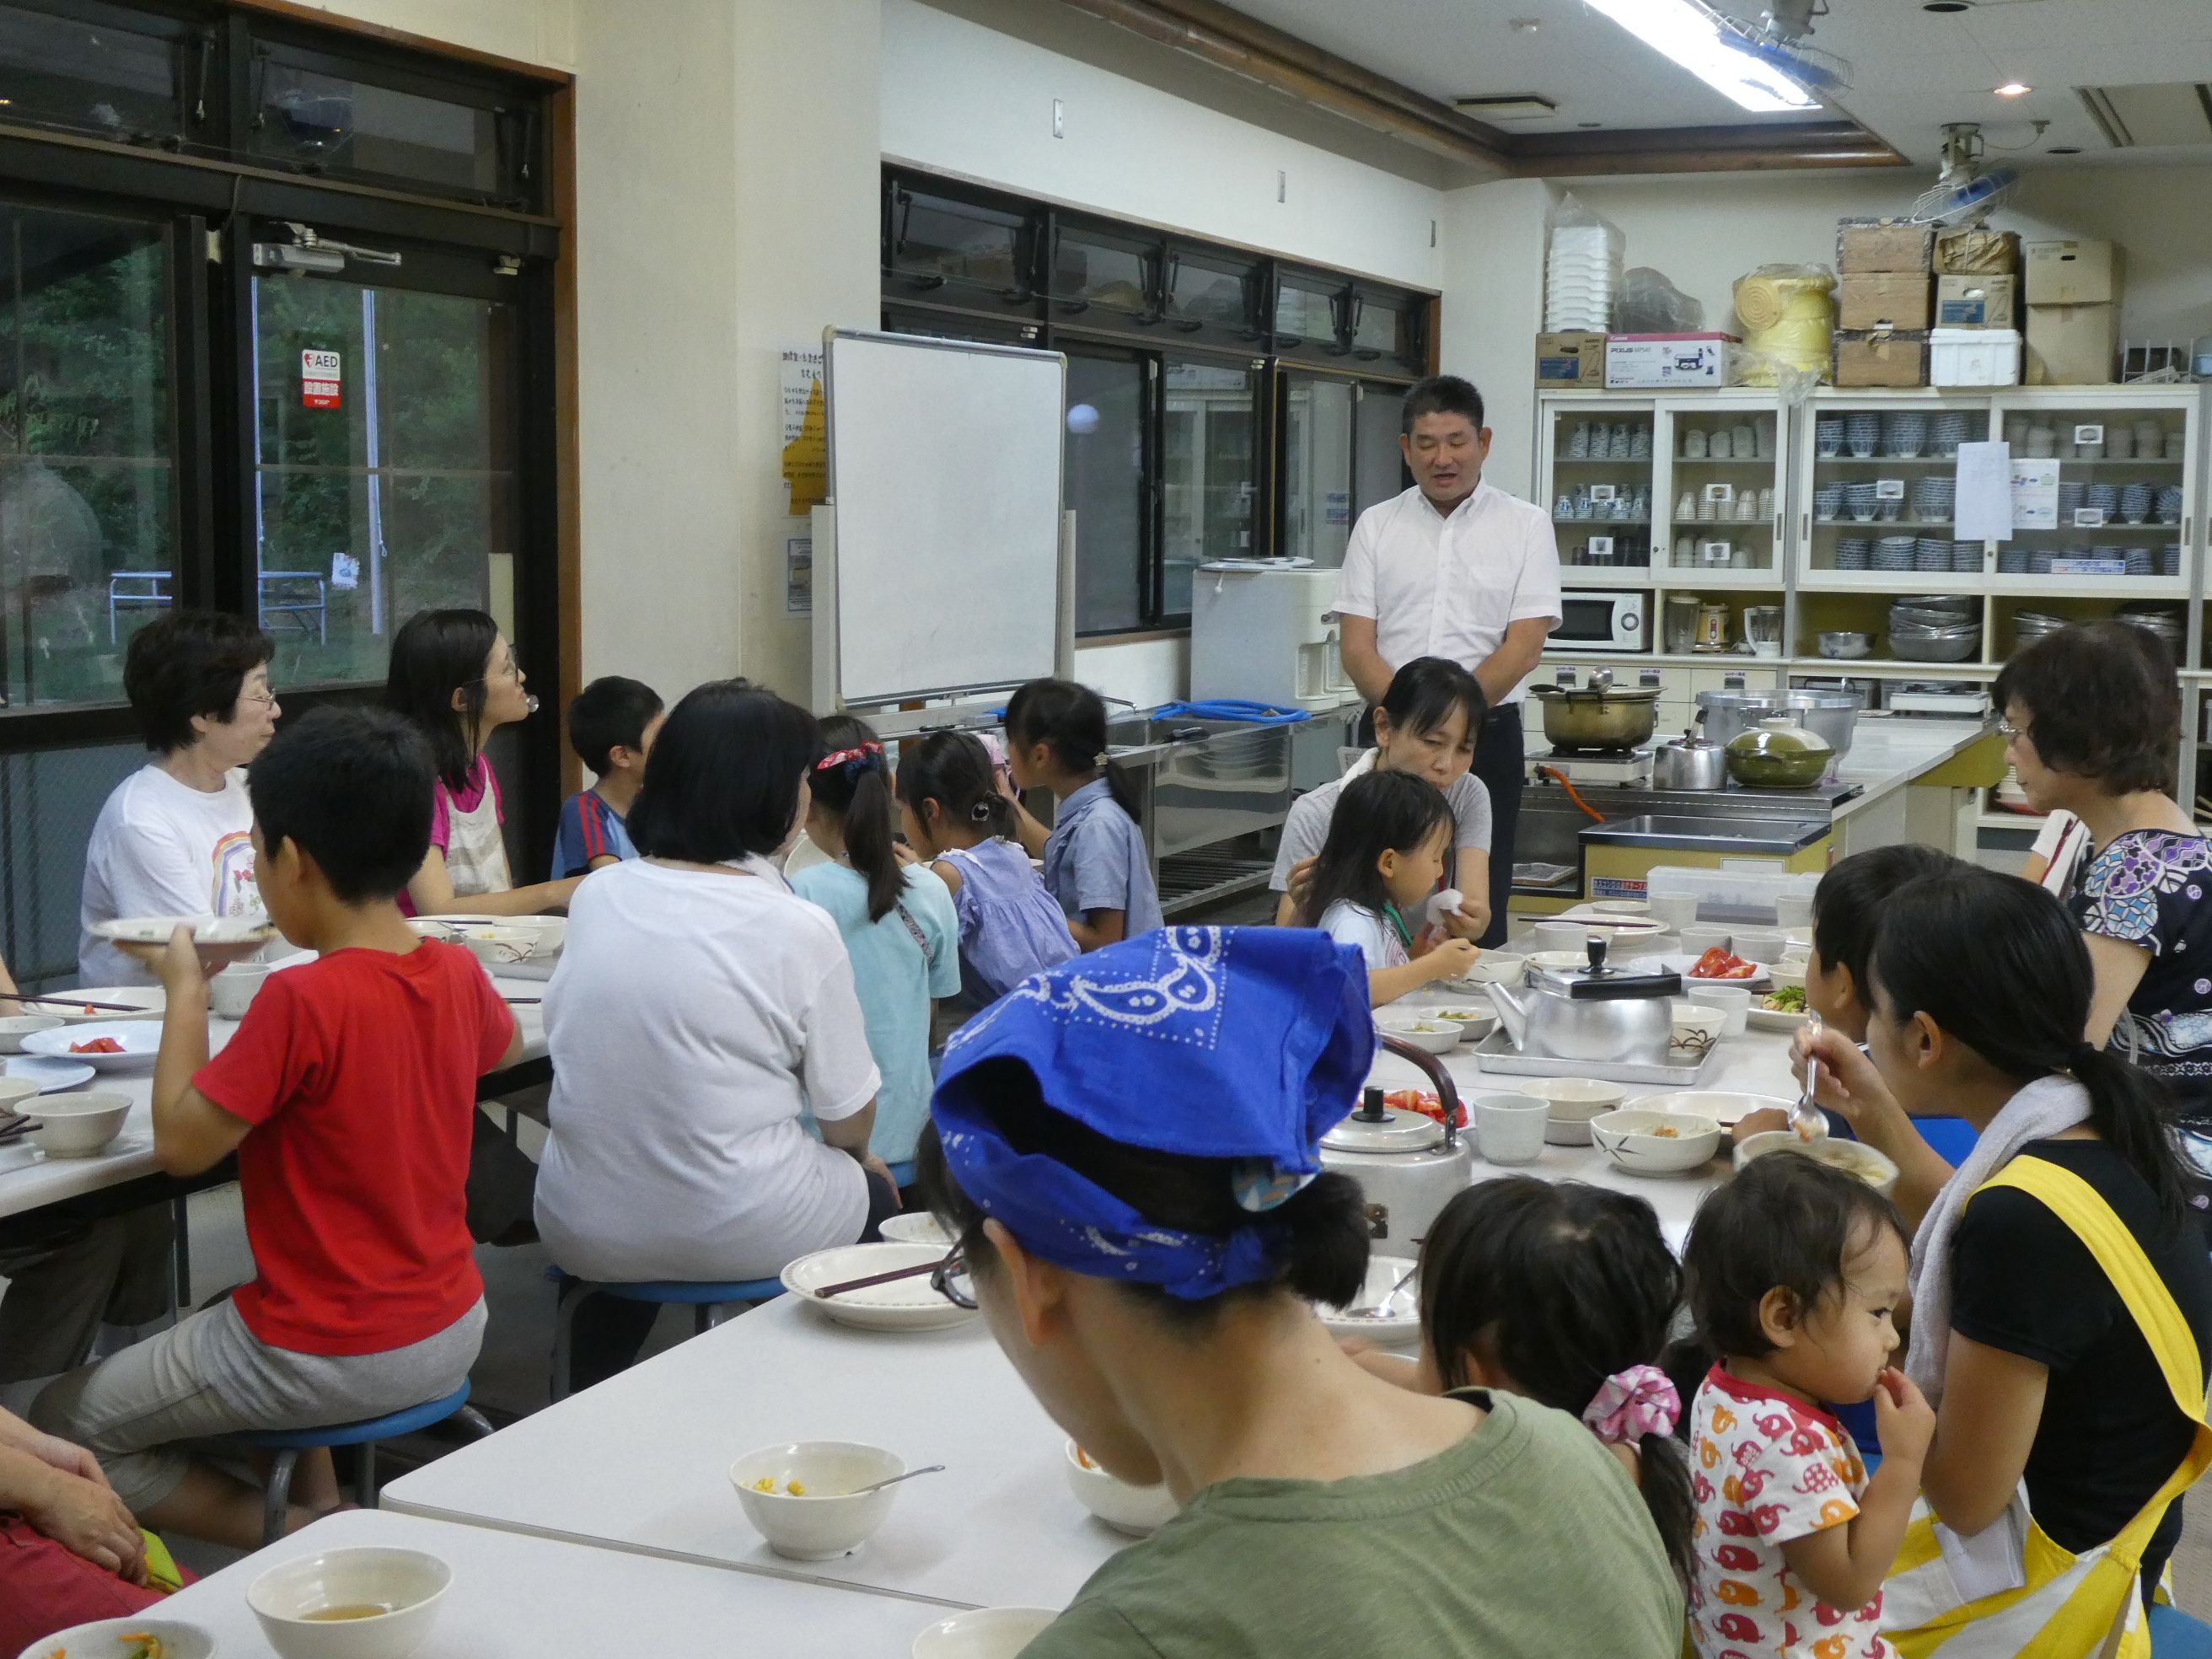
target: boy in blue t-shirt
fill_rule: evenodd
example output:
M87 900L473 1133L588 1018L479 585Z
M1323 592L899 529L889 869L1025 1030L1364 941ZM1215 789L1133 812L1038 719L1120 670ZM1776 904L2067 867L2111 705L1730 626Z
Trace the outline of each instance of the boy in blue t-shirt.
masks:
M662 699L641 682L620 677L604 677L589 684L569 705L568 721L571 745L596 777L595 785L563 803L552 860L553 879L564 879L638 855L626 829L626 817L642 784L649 751L665 718Z

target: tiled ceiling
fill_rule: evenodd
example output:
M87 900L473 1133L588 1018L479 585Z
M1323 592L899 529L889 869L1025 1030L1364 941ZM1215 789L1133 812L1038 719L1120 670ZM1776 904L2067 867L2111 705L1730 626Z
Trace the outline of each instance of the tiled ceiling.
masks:
M1830 15L1817 19L1811 44L1850 60L1850 87L1833 98L1837 106L1916 161L1934 161L1945 122L1981 121L1993 152L2017 146L2017 161L2031 161L2055 148L2078 147L2090 158L2112 149L2075 88L2212 82L2212 0L1980 0L1962 14L1929 14L1921 0L1827 0ZM1577 0L1231 0L1237 9L1443 101L1480 94L1540 94L1559 106L1549 118L1498 123L1509 133L1790 123L1796 117L1749 116ZM2212 158L2210 144L2185 150L2150 146L2130 153L2146 161ZM1997 98L1993 88L2015 80L2034 88L2022 98ZM1760 0L1721 0L1723 10L1754 15ZM2032 125L2039 118L2051 124L2039 140Z

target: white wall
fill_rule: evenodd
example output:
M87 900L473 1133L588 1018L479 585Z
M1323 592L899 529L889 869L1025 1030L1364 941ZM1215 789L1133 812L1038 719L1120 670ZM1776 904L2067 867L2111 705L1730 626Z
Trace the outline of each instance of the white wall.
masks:
M1071 204L1423 287L1441 286L1441 251L1431 244L1439 193L1425 185L1343 157L913 0L882 0L881 142L885 156ZM1054 99L1064 104L1065 137L1051 136ZM1286 174L1285 201L1277 202L1278 172Z
M1840 217L1899 214L1932 179L1924 173L1885 170L1567 182L1566 189L1627 233L1627 264L1654 266L1706 305L1708 326L1731 326L1733 281L1764 263L1835 264L1835 224ZM2212 191L2212 167L2042 168L2027 173L2017 195L1991 222L2030 240L2070 237L2115 240L2125 246L2127 264L2121 326L2129 334L2189 337L2212 332L2212 216L2197 208Z
M579 65L578 15L586 0L307 0L308 3L331 13L468 49L572 71Z
M1534 336L1542 326L1542 250L1547 219L1557 192L1541 179L1499 180L1448 192L1443 198L1442 238L1447 277L1441 312L1440 367L1473 380L1485 395L1486 421L1494 434L1485 479L1511 494L1528 495L1534 484Z

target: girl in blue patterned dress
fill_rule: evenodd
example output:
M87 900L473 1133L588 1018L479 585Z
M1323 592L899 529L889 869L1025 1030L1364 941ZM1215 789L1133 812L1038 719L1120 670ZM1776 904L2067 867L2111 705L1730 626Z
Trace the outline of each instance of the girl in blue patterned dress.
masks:
M952 893L959 928L963 1006L971 1011L988 1006L1029 975L1068 960L1079 951L1058 902L1048 892L1024 849L1011 839L1013 807L999 791L994 764L981 742L970 733L942 730L922 738L902 756L896 777L903 832L912 853L927 860Z
M2115 621L2065 629L2014 656L1995 685L2009 738L2008 754L2033 808L2073 812L2087 827L2094 850L2067 899L2086 934L2097 979L2087 1038L2121 1048L2172 1087L2199 1162L2212 1167L2212 845L2172 794L2180 740L2180 699L2176 670L2162 643L2143 629Z

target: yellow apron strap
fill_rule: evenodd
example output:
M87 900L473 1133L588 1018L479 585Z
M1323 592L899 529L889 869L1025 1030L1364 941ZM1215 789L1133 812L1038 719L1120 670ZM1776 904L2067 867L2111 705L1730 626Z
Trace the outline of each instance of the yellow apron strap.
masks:
M2029 1155L2014 1158L1980 1188L2008 1187L2025 1192L2042 1203L2080 1239L2120 1296L2157 1359L2178 1409L2197 1428L2191 1450L2180 1468L2116 1540L2132 1541L2137 1556L2171 1503L2212 1465L2212 1425L2207 1423L2205 1377L2200 1352L2187 1322L2138 1242L2089 1183L2055 1163Z

